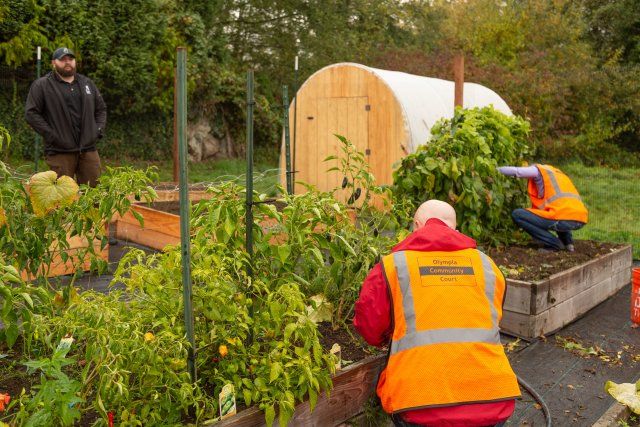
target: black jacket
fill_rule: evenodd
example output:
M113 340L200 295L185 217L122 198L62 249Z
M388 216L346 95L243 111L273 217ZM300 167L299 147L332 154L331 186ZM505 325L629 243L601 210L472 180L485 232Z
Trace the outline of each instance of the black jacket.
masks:
M86 76L76 73L75 78L77 79L82 96L82 114L79 140L74 134L70 115L53 71L36 80L31 86L26 103L26 120L43 138L45 142L45 154L85 151L95 149L95 143L105 129L107 115L106 106L95 84Z

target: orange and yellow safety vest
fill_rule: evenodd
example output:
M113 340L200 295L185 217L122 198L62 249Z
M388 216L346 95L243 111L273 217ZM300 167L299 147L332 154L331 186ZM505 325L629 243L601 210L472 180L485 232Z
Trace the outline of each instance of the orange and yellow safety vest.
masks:
M384 257L382 263L391 294L394 326L387 364L380 376L377 391L386 412L394 413L423 408L514 399L520 395L516 377L504 352L500 339L499 330L505 287L504 277L490 258L475 248L456 251L399 251Z
M588 212L571 180L561 171L553 166L545 165L536 165L541 174L544 185L544 192L543 197L538 197L538 193L537 188L533 180L529 180L528 187L528 193L532 204L532 208L526 209L543 218L554 220L570 220L588 223Z

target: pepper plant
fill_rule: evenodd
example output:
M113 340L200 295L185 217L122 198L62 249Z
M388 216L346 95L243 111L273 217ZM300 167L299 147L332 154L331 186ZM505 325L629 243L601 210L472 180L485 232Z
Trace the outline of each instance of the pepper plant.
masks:
M252 267L255 277L276 285L280 283L295 282L308 297L322 293L332 304L334 329L345 326L352 316L354 303L358 296L362 281L381 255L389 250L394 241L379 234L383 229L397 226L389 216L372 206L375 199L384 204L391 197L387 191L376 185L364 156L344 137L337 135L343 151L341 158L327 157L326 162L338 161L335 167L348 181L343 187L349 191L351 202L342 203L335 195L344 188L336 188L329 192L320 192L309 186L304 194L289 195L284 192L279 202L282 207L279 211L274 204L265 203L265 196L255 195L254 216L257 220L253 228L255 252ZM243 188L229 184L209 188L213 198L199 202L195 209L193 227L196 238L212 238L232 248L243 248L245 236L244 217L246 208ZM360 203L355 205L355 194L359 194ZM357 220L350 220L353 215Z
M76 266L82 264L85 257L90 258L92 270L104 271L107 265L92 244L76 249L74 256L69 256L69 238L78 236L89 242L100 240L100 251L108 244L106 225L116 214L123 214L129 210L131 203L128 196L132 194L149 201L155 199L155 191L148 185L158 176L153 167L145 171L124 167L107 170L101 177L96 187L77 186L71 178L65 176L57 177L54 171L42 172L33 176L26 182L14 176L5 168L0 168L0 253L21 272L46 280L53 261L60 257L63 263L69 260Z
M312 321L308 308L311 296L322 292L333 304L333 327L343 326L350 317L363 277L392 242L377 235L387 220L369 204L373 194L382 194L382 190L373 187L373 177L347 140L342 140L348 161L340 164L353 196L360 187L361 200L349 206L335 199L335 192L310 192L293 196L283 195L280 209L255 193L254 256L250 258L244 248L245 189L231 183L210 188L212 199L199 202L194 209L191 226L193 302L198 380L193 384L186 368L187 343L183 322L181 258L180 247L168 247L163 252L149 255L133 249L122 259L114 275L114 283L124 284L125 290L114 289L107 295L89 291L78 295L71 286L64 295L43 294L46 310L31 317L20 332L36 359L30 366L44 366L53 360L57 342L72 335L76 340L65 359L74 362L64 367L70 382L65 398L73 402L73 410L58 414L42 400L48 382L65 381L63 377L46 374L41 388L21 397L19 411L2 420L13 422L27 420L35 413L53 417L62 425L69 424L88 412L97 411L105 422L111 413L119 426L170 425L191 422L198 424L217 416L217 395L225 384L233 384L239 399L264 411L268 426L278 415L280 425L286 425L298 401L308 398L313 408L320 392L331 388L331 374L335 368L334 357L322 349L316 324ZM108 219L110 213L128 208L127 202L120 199L111 203L109 198L123 189L132 193L131 181L108 175L97 189L81 188L81 196L71 203L57 203L49 216L68 211L71 218L82 213L95 225ZM64 230L96 238L80 219ZM11 289L11 311L24 309L20 291ZM24 205L33 216L33 210L25 190ZM357 222L349 220L351 208L359 214ZM138 187L140 196L146 195L145 187ZM246 274L250 265L253 275Z
M9 265L0 257L0 320L4 326L0 330L0 343L4 342L8 348L12 348L21 334L23 338L23 353L28 354L33 338L33 316L51 314L53 310L52 301L53 295L42 287L24 282L15 266Z
M440 120L432 129L431 139L414 153L404 158L393 174L393 187L394 211L397 217L408 225L412 214L421 203L429 199L443 200L453 205L456 211L460 231L482 242L493 244L512 242L516 228L509 219L511 210L526 205L526 189L523 181L508 178L499 173L497 167L507 165L521 166L531 152L527 139L530 127L527 121L517 116L508 116L490 107L469 109L456 108L453 118Z

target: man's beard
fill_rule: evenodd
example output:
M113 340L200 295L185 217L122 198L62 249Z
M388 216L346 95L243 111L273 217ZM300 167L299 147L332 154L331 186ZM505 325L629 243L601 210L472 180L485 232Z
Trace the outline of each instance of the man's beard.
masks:
M75 66L68 64L63 65L65 66L59 67L57 65L53 65L57 73L62 77L71 77L75 75L76 70Z

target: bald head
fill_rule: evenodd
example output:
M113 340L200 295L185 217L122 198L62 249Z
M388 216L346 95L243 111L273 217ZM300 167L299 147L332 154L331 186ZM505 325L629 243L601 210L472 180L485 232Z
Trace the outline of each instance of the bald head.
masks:
M441 220L451 228L455 230L456 228L456 214L454 209L452 206L445 202L437 200L430 200L423 203L417 210L414 216L414 230L417 230L423 227L429 219L436 218Z

